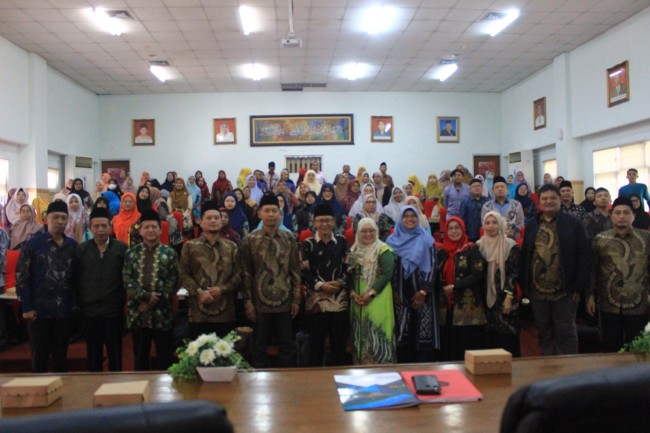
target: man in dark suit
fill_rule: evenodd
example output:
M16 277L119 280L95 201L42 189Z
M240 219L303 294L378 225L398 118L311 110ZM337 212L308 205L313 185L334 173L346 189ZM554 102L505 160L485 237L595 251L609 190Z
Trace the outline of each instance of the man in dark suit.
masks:
M452 125L453 126L451 121L446 121L445 125L445 129L443 131L442 130L440 135L443 136L455 137L456 135L456 131L452 129Z

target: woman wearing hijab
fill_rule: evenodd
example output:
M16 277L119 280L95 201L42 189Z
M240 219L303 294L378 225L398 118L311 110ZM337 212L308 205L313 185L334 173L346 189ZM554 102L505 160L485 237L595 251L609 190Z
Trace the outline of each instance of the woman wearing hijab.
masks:
M353 220L363 208L365 195L371 194L376 197L376 192L373 183L367 183L362 186L361 191L357 200L353 204L348 214ZM377 212L383 212L383 207L378 201L377 206Z
M98 197L94 204L93 209L98 208L103 208L107 210L109 214L110 220L114 216L111 211L110 208L109 200L103 195L99 197ZM119 199L118 201L118 213L119 211Z
M335 197L335 189L333 185L329 183L324 183L322 186L321 191L318 197L317 205L326 204L330 206L332 210L336 225L333 229L334 235L342 235L346 229L346 219L347 213L345 209Z
M505 233L506 222L497 211L487 212L483 217L483 228L484 234L477 243L482 256L487 263L487 274L486 281L487 287L486 304L487 312L489 348L503 348L516 357L520 357L520 345L519 338L520 322L518 314L518 303L515 296L519 262L519 249L515 241L507 237Z
M311 191L315 192L318 195L320 192L322 186L318 180L316 174L316 172L312 170L308 170L306 173L304 183L305 183L309 186Z
M160 203L165 201L162 197L162 196L161 192L159 188L153 186L149 186L150 197L151 205L152 203L152 208L155 210L159 207Z
M93 192L91 197L93 201L97 200L100 196L101 198L102 193L104 190L103 186L103 182L99 181L98 180L95 184L95 188Z
M145 185L139 187L136 194L137 200L136 199L137 208L138 212L142 213L146 210L153 209L151 198L151 193L149 187Z
M259 206L260 201L264 193L262 191L257 185L257 181L254 175L249 175L247 179L247 186L250 191L250 199L254 201L256 206Z
M416 174L412 174L407 177L408 182L412 184L413 186L414 194L408 194L410 195L414 195L421 198L424 193L425 189L424 185L422 183L419 179Z
M517 185L515 184L513 175L508 175L507 179L508 195L509 196L507 196L509 200L513 200L516 194Z
M243 167L242 169L241 167L240 173L238 177L237 182L238 187L242 189L246 186L248 185L248 177L253 173L252 169L251 169L247 167Z
M384 207L388 205L392 197L392 192L394 187L395 187L393 179L391 175L384 175L383 178L383 182L385 186L384 191L380 201L382 206Z
M443 191L436 175L432 173L428 177L426 186L424 189L424 200L434 203L435 202L439 202L443 194Z
M530 192L526 184L521 184L517 186L515 198L517 201L521 203L524 214L525 222L527 222L531 219L535 217L537 213L537 207L533 199L532 201Z
M306 173L307 172L307 168L303 167L299 169L299 175L297 180L296 185L300 185L304 182Z
M124 194L119 185L116 179L111 178L108 182L107 189L107 191L113 192L117 197L121 199L123 195Z
M238 232L231 227L230 222L230 214L228 210L224 207L219 208L222 224L219 232L219 236L223 239L229 240L234 243L239 247L241 244L241 237Z
M439 184L442 190L444 191L447 186L451 183L451 171L449 170L442 170L439 177ZM442 201L443 199L441 195L441 204L444 205Z
M235 195L238 204L245 215L250 227L250 223L253 212L253 208L251 208L247 202L244 194L242 189L236 188L233 192Z
M398 363L427 362L434 362L434 350L440 349L440 340L434 284L436 271L435 262L436 257L433 238L421 227L417 210L411 206L406 206L398 219L394 233L389 236L386 242L398 256L392 281L392 287L394 292L396 327L397 359Z
M182 214L183 224L182 230L184 234L192 232L193 226L191 212L193 203L192 202L192 198L185 185L184 179L177 177L175 181L175 186L173 191L169 195L167 201L169 208L173 211L178 211Z
M125 243L130 247L131 246L131 235L130 237L131 226L138 222L141 214L138 212L136 204L137 200L134 194L130 193L125 193L121 201L119 213L113 217L112 223L113 227L113 231L117 239Z
M63 189L59 191L62 194L66 197L72 192L73 186L73 179L68 179L67 181L66 179L65 185Z
M141 175L141 177L138 186L142 186L146 184L150 179L150 173L146 171L143 171Z
M487 197L491 198L489 199L494 199L493 186L494 176L494 172L490 170L487 170L485 174L484 186L484 190L487 190L488 194Z
M422 203L418 197L414 196L407 196L405 200L406 206L411 206L415 208L418 214L418 220L421 226L425 231L429 235L431 235L431 227L427 218L424 212Z
M94 202L89 192L84 189L83 182L81 178L76 178L73 182L73 193L77 194L80 198L85 209L92 209Z
M298 234L304 230L309 229L313 231L313 227L312 223L313 215L318 197L313 191L308 191L306 195L304 200L299 207L294 210L294 213L296 216L298 227Z
M358 199L361 193L361 187L359 181L353 180L348 183L348 188L346 193L340 202L345 209L348 216L351 210L351 209L354 204Z
M199 188L201 192L201 205L207 201L211 200L211 194L207 184L204 178L202 177L197 177L199 178L194 178L196 179L196 183Z
M633 194L630 197L632 202L634 215L633 227L639 229L646 230L650 229L650 215L647 214L644 208L643 200L640 199L639 195Z
M73 239L78 243L91 239L93 237L88 230L89 221L88 216L83 207L81 198L76 193L71 193L66 197L66 202L68 209L68 220L65 232L67 236Z
M133 179L131 176L127 176L124 181L122 188L123 193L124 192L130 192L136 194L137 190L137 188L134 184Z
M358 365L387 364L396 363L395 329L395 317L393 307L393 295L390 281L394 270L395 254L389 246L380 240L378 236L379 230L374 220L370 218L363 218L358 223L355 243L348 256L349 270L352 276L350 316L353 364Z
M364 218L369 218L373 220L378 228L379 232L379 238L383 243L387 238L394 223L394 221L384 214L378 211L377 210L377 198L372 194L368 194L364 196L363 209L353 218L353 230L356 234L358 230L358 223Z
M364 172L360 177L359 179L360 179L362 184L373 183L369 173L368 172Z
M282 225L288 229L293 233L298 233L298 227L297 218L290 210L286 199L283 194L275 194L279 202L279 206L282 211Z
M383 213L389 217L394 224L399 221L402 214L402 211L405 206L405 200L406 196L402 188L398 187L394 187L392 190L391 198L387 206L383 208Z
M350 181L347 173L342 173L337 176L336 183L334 187L336 199L340 201L344 198L349 189Z
M377 198L379 199L383 206L382 198L383 199L385 187L386 187L383 181L383 176L381 172L377 171L372 174L372 183L375 189Z
M192 215L194 221L198 221L201 215L202 195L201 189L196 183L195 176L189 175L186 185L186 189L192 198Z
M234 192L230 192L225 195L222 207L228 214L229 226L238 234L240 239L241 239L249 233L249 222L246 214L240 205L236 195Z
M20 218L20 210L23 205L28 204L28 195L27 191L20 187L9 200L4 209L3 218L3 225L5 230L9 230L13 224L15 224Z
M441 328L441 343L442 353L445 361L456 361L464 359L464 350L485 349L487 320L484 306L486 265L477 246L468 241L464 223L459 217L451 217L447 221L443 247L438 254L438 277L440 281L439 302L439 317Z
M108 202L108 207L109 211L113 217L119 214L121 207L121 203L120 199L114 192L110 191L103 192L103 196Z
M224 170L219 170L217 180L213 183L211 192L213 200L217 203L222 203L224 197L227 192L232 192L233 188L232 183L227 178L226 174Z
M585 199L584 201L580 203L580 206L584 208L586 213L592 212L596 208L594 203L596 192L595 188L591 187L589 187L585 189Z
M176 177L173 172L169 171L171 172L167 172L166 178L160 188L162 191L162 189L166 190L171 193L174 189L174 186Z
M20 250L25 242L43 231L43 226L36 221L34 209L28 204L23 204L19 210L19 218L12 226L9 232L10 238L10 249Z

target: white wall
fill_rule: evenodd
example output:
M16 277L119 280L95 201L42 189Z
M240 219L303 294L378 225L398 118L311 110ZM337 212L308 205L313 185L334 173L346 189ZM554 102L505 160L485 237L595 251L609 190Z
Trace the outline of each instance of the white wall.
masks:
M377 170L380 162L386 161L396 183L405 183L407 174L416 173L424 181L428 175L461 163L472 167L472 154L499 154L501 150L500 115L500 96L495 94L446 93L314 92L271 93L99 96L99 136L101 160L130 158L132 175L137 179L144 169L162 181L167 170L174 170L185 176L200 168L209 182L214 181L218 170L224 169L230 179L235 179L241 167L265 169L272 159L280 169L286 155L323 155L323 169L331 181L344 162L349 163L355 173L358 165L365 165L370 172ZM350 113L354 115L354 146L304 146L250 147L249 115L336 114ZM436 144L435 116L460 116L460 144ZM371 115L393 115L395 124L394 143L370 143L370 119ZM156 146L131 146L132 119L156 119ZM213 118L237 117L237 145L213 145Z
M0 81L0 142L27 144L29 140L29 95L30 91L29 78L29 65L27 53L2 37L0 37Z

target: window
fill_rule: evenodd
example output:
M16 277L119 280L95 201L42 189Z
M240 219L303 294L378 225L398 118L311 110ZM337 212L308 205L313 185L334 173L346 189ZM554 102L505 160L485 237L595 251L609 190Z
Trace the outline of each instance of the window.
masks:
M0 204L5 205L7 200L7 194L8 190L7 188L8 180L9 160L0 158Z
M48 168L48 189L52 190L56 190L60 189L59 186L59 170L54 168Z
M617 197L619 188L628 183L626 176L628 168L634 168L638 170L639 176L638 182L643 183L647 183L650 166L650 141L647 142L595 151L593 153L594 187L604 187L608 189L613 197Z
M543 170L544 174L548 173L554 178L556 177L557 173L557 159L551 159L553 160L549 160L543 161Z

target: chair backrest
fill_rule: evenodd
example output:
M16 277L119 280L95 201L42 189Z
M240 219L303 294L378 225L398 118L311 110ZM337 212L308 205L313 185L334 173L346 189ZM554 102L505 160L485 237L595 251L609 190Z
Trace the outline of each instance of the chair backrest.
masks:
M650 364L645 363L583 373L572 376L555 378L527 385L516 391L510 398L503 413L500 433L609 433L614 432L637 433L650 431L650 412L647 407L650 400Z
M20 254L20 250L7 250L6 254L5 277L5 288L15 287L16 283L16 272L17 262Z
M155 403L71 412L62 412L37 416L10 418L0 420L0 432L62 433L86 431L96 433L147 433L151 432L162 433L190 432L195 433L233 433L233 427L227 418L225 409L217 404L206 401L195 400L167 403Z
M161 221L161 229L160 242L164 244L165 245L169 245L169 223L166 221Z

